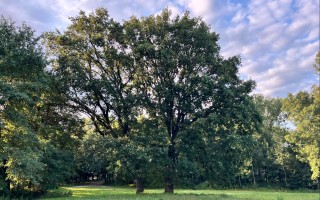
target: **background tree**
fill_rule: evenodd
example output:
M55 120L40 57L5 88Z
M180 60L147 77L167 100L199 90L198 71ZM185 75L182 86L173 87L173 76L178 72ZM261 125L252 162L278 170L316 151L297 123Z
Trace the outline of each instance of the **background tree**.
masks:
M74 123L72 116L63 112L62 104L59 98L62 97L63 91L57 91L53 83L55 81L46 70L46 61L38 42L40 38L34 36L34 32L28 25L17 26L10 20L1 17L0 24L0 117L0 168L1 177L0 184L5 186L0 192L8 193L10 189L19 193L26 189L30 191L43 191L60 185L72 172L72 161L73 157L71 151L75 140L71 133L72 127L80 128L79 123ZM56 173L62 169L65 173ZM74 131L75 135L80 134Z
M124 26L131 45L134 58L138 68L140 89L144 94L146 108L149 115L159 119L165 125L168 139L168 156L171 162L167 166L165 178L165 192L173 193L174 179L178 154L176 151L176 140L180 133L185 130L192 124L202 118L206 118L213 113L220 117L221 112L231 113L235 110L241 108L234 105L240 105L248 99L248 95L252 90L254 86L254 81L241 81L237 74L240 61L239 57L232 57L224 60L219 54L220 48L217 43L219 38L217 34L210 31L210 27L202 20L198 18L190 18L189 13L186 13L182 16L177 16L172 19L168 10L164 10L160 15L138 19L134 17L130 20L125 22ZM249 133L248 129L253 126L253 117L244 113L247 116L237 124L238 131L244 134ZM227 123L234 124L233 122L238 117L231 115Z
M281 99L277 98L268 98L261 95L255 95L254 98L255 103L263 119L259 132L254 135L255 139L255 147L256 147L253 151L251 166L251 169L250 169L254 185L259 184L269 184L277 179L279 174L279 170L275 162L275 146L277 141L274 140L274 136L280 131L284 131L281 125L282 121L281 114L281 108L282 104Z
M37 108L37 115L34 116L32 122L33 127L37 132L39 140L42 141L42 157L41 162L45 163L45 167L42 174L41 189L44 190L56 188L70 179L75 173L76 166L75 163L75 156L82 139L85 132L83 129L84 123L73 109L70 109L67 105L66 91L62 88L66 87L58 82L52 73L46 73L50 77L47 81L48 86L48 90L42 93L43 101Z
M295 145L294 149L298 154L301 161L308 163L311 169L312 173L311 179L317 180L319 185L320 167L320 139L319 141L320 135L320 86L315 84L312 88L311 92L306 92L302 91L297 93L296 95L288 94L288 97L284 99L283 108L287 115L288 119L294 123L295 129L291 131L286 137L287 141ZM319 75L320 57L320 52L318 52L316 56L314 67L317 75Z
M259 95L254 95L254 102L262 117L262 123L258 131L254 135L254 148L252 151L252 160L246 169L249 173L243 177L244 185L246 181L252 183L256 186L264 186L285 187L290 188L309 187L313 184L310 181L310 173L306 172L307 166L296 158L297 154L293 151L294 145L289 142L285 139L289 133L288 126L285 115L282 109L283 99L266 97Z
M6 190L10 190L10 183L16 186L20 184L24 185L30 182L39 183L41 178L37 172L44 167L40 160L41 159L40 144L35 132L29 122L36 112L35 107L41 102L41 98L37 93L44 89L46 77L43 70L45 66L45 61L41 49L37 44L38 38L34 37L31 28L24 24L20 27L15 26L13 22L2 17L0 20L0 108L0 153L1 161L0 163L2 179L7 182Z
M320 156L320 140L319 142L320 134L320 129L319 125L320 121L320 87L315 85L310 93L306 92L300 92L295 95L291 94L284 100L283 108L287 115L289 120L293 122L296 127L296 129L290 131L290 132L286 137L287 141L295 145L294 149L298 154L300 160L308 163L311 169L312 173L312 179L316 181L319 177L320 161L319 154Z
M115 156L114 150L117 145L112 137L104 137L94 132L90 131L86 133L86 134L82 141L80 146L76 154L76 158L77 174L74 178L77 182L81 182L90 181L90 178L97 177L98 179L102 177L106 183L112 183L115 175L112 170L107 170L107 168L111 168L113 163L111 162Z
M318 51L318 53L316 55L315 62L313 66L315 70L315 72L318 76L319 78L320 74L320 51Z
M202 183L207 183L208 187L213 188L224 188L236 186L239 182L238 176L241 172L241 168L245 163L245 161L251 158L251 152L253 148L253 140L250 134L246 134L237 130L237 124L228 124L231 126L225 126L226 122L231 119L225 116L211 115L206 119L199 120L195 123L188 130L181 133L177 140L177 152L179 152L177 173L177 183L190 187L197 187L197 184ZM190 174L181 174L181 169L178 167L182 164L189 166L184 173L188 172Z
M98 135L91 130L92 125L87 127L89 132L85 137L77 154L77 163L79 174L83 177L82 180L87 181L89 177L97 176L98 177L102 175L107 183L125 184L133 182L132 177L135 177L135 183L139 186L146 184L150 186L159 186L159 176L162 177L162 162L166 162L166 142L164 132L162 127L157 127L157 120L148 119L144 117L139 116L137 125L133 126L128 137L114 138L111 136L104 136ZM145 188L136 188L142 192Z

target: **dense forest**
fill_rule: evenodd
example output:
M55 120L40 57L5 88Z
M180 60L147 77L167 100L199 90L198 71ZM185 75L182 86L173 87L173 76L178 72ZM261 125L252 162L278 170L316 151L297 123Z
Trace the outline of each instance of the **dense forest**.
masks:
M273 98L253 93L255 86L254 80L241 80L238 71L241 61L239 56L225 58L220 55L219 36L200 18L191 18L188 12L181 16L172 16L168 9L157 15L139 18L134 17L120 23L110 18L106 9L100 8L89 14L82 12L72 18L67 30L43 33L40 37L35 36L35 31L26 24L18 25L3 16L0 20L0 195L17 195L29 192L41 193L68 183L77 183L97 179L104 180L106 184L124 184L135 183L137 193L143 192L145 187L164 187L166 193L173 193L175 188L223 188L268 187L295 189L302 188L316 189L319 183L320 115L320 86L310 86L310 90L291 94L284 98ZM315 52L315 76L320 74L320 52Z

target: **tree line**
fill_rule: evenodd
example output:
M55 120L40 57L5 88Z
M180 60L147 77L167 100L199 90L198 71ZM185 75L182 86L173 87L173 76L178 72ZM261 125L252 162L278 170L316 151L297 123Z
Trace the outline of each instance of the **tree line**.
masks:
M200 18L191 18L187 12L180 16L172 16L168 9L159 14L141 18L133 17L121 23L112 19L105 8L99 8L89 14L81 11L78 16L71 18L71 23L65 31L47 32L36 38L33 30L26 24L19 26L9 19L1 17L0 25L0 194L17 195L27 192L43 192L66 183L86 181L93 177L102 177L106 183L119 184L135 183L137 193L144 192L144 185L164 187L166 193L173 193L175 187L200 188L252 187L267 186L286 188L306 188L315 189L319 181L319 153L320 91L319 86L312 86L312 91L290 94L285 98L269 98L258 94L250 95L256 86L254 80L241 80L237 71L241 62L239 55L227 58L220 55L219 36ZM319 74L320 56L318 52L314 68Z

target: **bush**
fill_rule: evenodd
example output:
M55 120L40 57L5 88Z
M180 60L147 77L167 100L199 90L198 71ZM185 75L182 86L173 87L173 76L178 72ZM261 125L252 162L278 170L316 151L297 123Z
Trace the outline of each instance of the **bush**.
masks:
M190 188L194 189L196 185L197 185L201 182L200 179L199 169L197 167L195 163L190 161L185 158L181 158L178 163L177 166L177 172L176 183L177 187L184 188Z
M208 182L209 181L205 181L195 186L196 191L197 190L210 189L211 188Z
M3 195L3 196L7 196L9 193L10 192L6 189L6 185L7 185L5 181L2 179L4 179L0 174L0 196Z

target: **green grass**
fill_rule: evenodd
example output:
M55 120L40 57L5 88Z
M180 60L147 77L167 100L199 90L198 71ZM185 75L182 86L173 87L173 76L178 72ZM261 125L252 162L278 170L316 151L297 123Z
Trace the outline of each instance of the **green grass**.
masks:
M57 198L50 198L50 199L61 200L88 199L93 199L100 200L104 199L117 200L133 199L138 200L204 200L210 199L211 200L257 200L320 200L320 194L315 192L289 191L273 191L245 190L196 190L176 189L174 194L163 194L163 189L146 189L144 193L136 195L134 188L124 187L95 186L94 186L77 186L73 187L64 187L64 190L71 191L70 196L65 196ZM49 199L50 194L56 191L51 191L48 195L43 197L42 199Z

